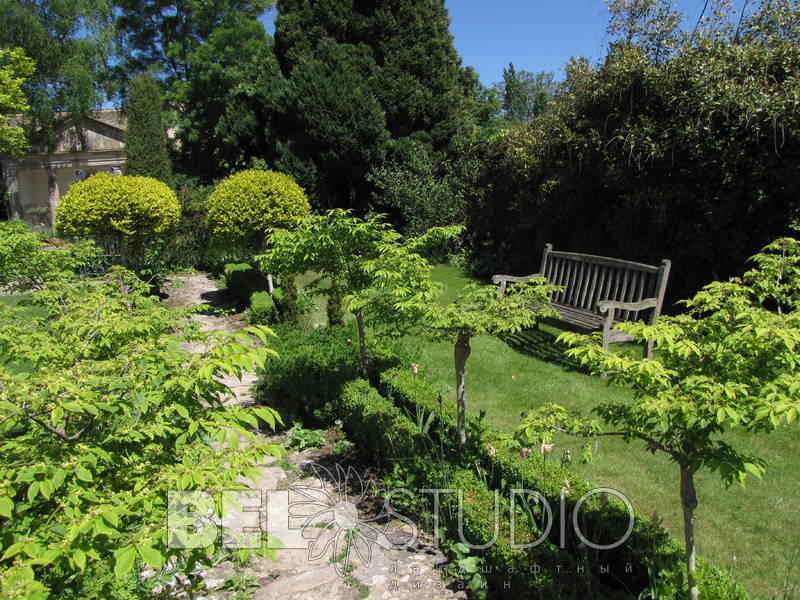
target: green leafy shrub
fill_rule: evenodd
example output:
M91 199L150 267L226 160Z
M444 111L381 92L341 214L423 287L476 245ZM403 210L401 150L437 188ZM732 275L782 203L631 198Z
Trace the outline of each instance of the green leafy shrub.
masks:
M11 291L20 292L43 289L48 282L74 278L79 270L91 269L97 262L98 249L90 242L81 242L51 247L41 234L32 232L26 224L20 221L0 222L0 288L5 288Z
M137 272L142 276L158 279L167 268L159 249L163 242L163 236L178 223L180 216L180 205L174 192L165 184L152 178L133 176L115 176L108 173L100 173L72 186L59 204L56 213L56 229L62 235L72 238L93 237L113 259Z
M432 413L435 417L429 432L437 442L441 441L447 448L455 448L454 443L458 438L458 421L456 405L437 391L423 378L409 370L391 369L380 374L379 388L384 395L410 414L416 414L420 411L427 413ZM480 419L469 413L464 421L467 437L466 454L476 453L488 434L487 428ZM455 455L461 454L461 449L453 451ZM444 436L440 441L439 435Z
M607 599L626 598L625 594L615 591L602 583L599 576L599 568L595 569L561 549L551 541L545 541L532 548L524 549L514 547L537 539L542 532L532 528L517 515L513 540L510 528L508 496L499 496L499 528L496 539L487 549L473 551L487 567L486 577L491 598L518 598L532 590L540 598L569 599L595 597ZM454 472L450 483L452 489L463 490L463 502L459 508L457 494L443 494L444 514L460 515L464 536L473 546L491 543L495 535L495 494L472 470L461 469ZM445 520L452 538L459 539L458 518L451 518ZM578 570L581 564L586 570Z
M256 395L259 401L278 410L283 414L298 418L307 423L329 425L338 417L332 413L333 404L339 396L344 384L360 376L360 365L358 347L354 340L357 334L354 326L330 329L322 327L305 333L287 325L280 325L275 328L279 335L273 345L280 357L268 362L260 374ZM386 369L401 363L402 359L397 356L398 349L378 346L371 349L374 354L376 368Z
M335 412L339 416L353 441L362 449L366 451L379 463L393 459L402 459L415 456L424 451L425 446L420 433L415 427L392 402L382 397L367 381L358 379L345 384L340 395L334 403Z
M280 421L276 413L266 407L248 408L223 404L222 398L230 392L222 378L260 367L275 353L268 349L270 330L251 326L238 335L202 331L186 317L192 311L171 309L147 293L148 287L129 272L115 266L103 279L49 283L45 290L31 293L29 302L47 310L41 316L19 308L0 306L0 497L0 596L44 600L69 589L78 597L92 597L81 590L96 590L94 571L111 564L115 575L122 578L143 562L157 570L168 563L180 570L191 564L207 565L214 553L204 548L189 550L171 548L165 528L168 490L236 489L241 476L253 476L255 466L266 455L280 455L280 447L260 441L251 431L262 422L271 427ZM188 342L205 351L191 353L180 346ZM239 435L249 440L240 448Z
M297 225L301 219L310 215L310 205L304 191L290 176L272 171L248 170L235 174L218 184L208 199L207 210L208 222L213 235L218 238L240 243L254 251L260 249L263 244L266 233L272 228L290 229Z
M326 442L324 430L312 429L307 429L303 427L302 423L297 422L287 431L288 437L285 443L285 447L300 450L323 447Z
M277 314L277 310L272 296L267 291L257 291L251 295L250 302L250 307L248 311L248 321L252 324L270 325L276 322Z
M164 233L178 223L180 216L180 204L176 195L166 184L148 177L130 176L117 176L107 173L100 173L75 184L60 201L56 213L56 229L64 236L76 238L98 235L144 236Z

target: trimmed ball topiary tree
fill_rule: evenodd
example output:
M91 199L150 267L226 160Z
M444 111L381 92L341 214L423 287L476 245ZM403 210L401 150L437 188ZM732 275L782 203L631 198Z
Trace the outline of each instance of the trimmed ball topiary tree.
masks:
M207 201L207 220L213 236L218 240L243 246L254 256L264 250L268 231L272 229L292 229L311 214L311 208L304 190L288 175L273 171L247 170L232 175L217 185ZM284 276L282 282L285 287L292 288L294 284L292 276ZM268 286L272 292L272 278L268 275Z
M302 219L311 215L311 209L307 196L301 187L288 175L273 171L247 170L235 174L218 184L208 199L207 210L207 218L211 230L216 239L243 244L255 254L263 248L268 229L292 229Z
M73 185L59 203L56 213L56 229L62 236L74 238L95 237L102 242L109 239L118 242L123 263L133 268L139 267L145 239L163 233L176 225L180 217L180 205L176 194L164 183L152 178L136 176L115 176L108 173L101 173Z

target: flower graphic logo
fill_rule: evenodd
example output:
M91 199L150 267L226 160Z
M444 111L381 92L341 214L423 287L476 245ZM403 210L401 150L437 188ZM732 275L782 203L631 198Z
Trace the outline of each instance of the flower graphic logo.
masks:
M377 526L378 521L385 520L385 513L367 517L359 510L359 506L364 502L366 491L361 478L352 466L344 469L337 463L333 471L321 465L313 463L309 465L321 486L302 485L294 484L290 489L298 499L289 503L289 515L303 520L300 528L305 531L312 530L308 557L311 562L327 556L342 577L350 572L353 552L365 567L369 566L372 555L372 544L378 543L382 547L394 548L395 544L389 541L385 534L387 525Z

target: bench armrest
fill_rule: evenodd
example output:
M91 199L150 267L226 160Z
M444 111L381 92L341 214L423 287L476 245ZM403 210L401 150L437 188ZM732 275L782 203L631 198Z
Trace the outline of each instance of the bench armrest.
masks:
M636 311L654 308L657 306L657 298L649 298L636 302L623 302L607 300L598 302L598 309L600 313L605 313L612 309L615 311L618 310L627 310Z
M543 276L541 273L537 273L527 276L515 276L499 274L492 277L492 282L495 284L499 284L499 288L497 294L498 298L503 295L507 287L508 283L527 283L530 279Z

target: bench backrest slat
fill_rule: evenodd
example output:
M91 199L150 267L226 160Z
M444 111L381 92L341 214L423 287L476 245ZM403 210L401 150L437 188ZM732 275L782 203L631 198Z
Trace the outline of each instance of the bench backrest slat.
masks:
M544 250L540 272L550 282L563 288L552 295L552 300L557 303L568 305L591 312L597 312L597 304L604 300L613 300L625 302L638 302L646 298L657 298L657 305L656 313L660 312L670 268L670 261L663 261L659 267L641 263L579 253L552 251L552 245L547 244ZM637 319L639 311L618 311L616 320L628 320Z

